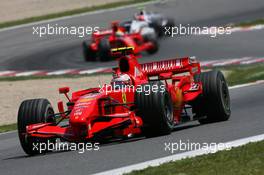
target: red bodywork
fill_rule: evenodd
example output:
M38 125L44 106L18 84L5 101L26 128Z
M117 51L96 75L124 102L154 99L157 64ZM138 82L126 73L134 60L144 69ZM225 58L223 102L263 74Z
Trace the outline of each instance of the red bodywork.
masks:
M137 54L141 53L141 52L149 50L155 47L152 42L148 41L145 41L143 37L140 33L127 33L123 27L119 26L118 22L113 22L112 25L112 29L99 31L92 34L92 43L90 47L92 51L96 52L100 51L98 47L101 39L107 37L109 41L111 48L126 47L133 47L134 49L134 53Z
M134 101L135 92L131 89L126 89L126 91L111 91L111 86L103 86L102 89L98 88L94 88L73 92L70 98L66 112L64 111L62 102L58 102L59 114L56 114L62 119L68 119L68 125L62 126L59 124L55 125L51 123L44 123L34 124L27 126L27 134L34 137L56 137L64 139L68 141L85 141L100 138L124 137L133 134L131 135L141 134L141 129L144 124L140 116L136 116ZM143 64L139 64L135 55L122 56L119 60L119 67L113 69L115 76L122 73L128 74L131 78L134 86L141 85L149 82L149 80L154 78L164 81L167 89L172 99L174 107L173 113L174 117L175 125L182 123L182 114L184 107L198 97L202 92L202 88L200 83L194 83L193 75L200 73L200 64L195 60L187 57L148 63ZM70 89L66 87L67 88L60 88L60 93L64 93L68 99L67 93Z

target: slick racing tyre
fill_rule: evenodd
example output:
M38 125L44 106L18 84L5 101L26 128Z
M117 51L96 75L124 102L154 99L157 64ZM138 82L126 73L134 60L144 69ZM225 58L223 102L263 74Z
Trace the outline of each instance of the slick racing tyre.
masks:
M26 135L26 126L32 124L41 123L45 123L50 122L55 124L55 120L53 116L54 115L54 111L50 103L47 99L32 99L30 100L26 100L22 102L19 108L17 122L18 133L19 137L20 143L23 149L28 155L32 155L39 154L39 150L33 149L35 144L36 145L39 143L47 142L49 140L45 139L32 137ZM54 139L50 139L49 142L53 142L56 140Z
M147 137L152 137L161 135L170 134L173 128L174 121L173 118L173 108L172 101L170 95L166 89L165 85L162 82L158 81L156 82L151 82L147 84L141 85L141 87L138 87L142 90L137 89L135 97L135 102L138 116L142 117L143 123L143 134Z
M159 20L155 20L153 21L149 24L151 28L152 27L155 31L155 32L158 37L162 37L163 35L163 31L162 22Z
M214 70L214 71L205 72L198 75L194 77L196 82L201 82L203 91L202 95L194 102L193 107L193 112L197 114L195 115L201 119L199 121L201 124L215 122L224 121L229 119L231 113L230 104L230 98L229 93L228 86L224 77L222 73L219 71Z
M111 56L111 46L109 41L108 38L102 38L100 42L98 48L99 46L99 57L100 61L110 61L112 57Z
M165 30L165 26L167 28L171 28L175 26L174 20L170 18L168 18L166 19L156 20L151 23L150 24L150 25L155 31L158 37L162 37L165 36L166 28Z
M148 55L149 54L154 54L158 51L159 47L159 46L156 36L153 36L148 35L144 36L145 43L146 42L151 42L153 45L154 46L147 50Z
M96 52L94 51L90 48L91 44L91 42L89 41L84 41L82 44L82 45L84 60L88 62L89 61L96 61Z

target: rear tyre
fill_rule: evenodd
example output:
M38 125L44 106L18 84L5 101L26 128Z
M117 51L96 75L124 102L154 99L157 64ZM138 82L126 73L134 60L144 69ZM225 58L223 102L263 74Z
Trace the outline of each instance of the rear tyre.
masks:
M159 45L156 37L154 36L150 36L148 35L144 37L144 40L147 42L151 42L153 45L154 46L147 50L148 55L149 54L154 54L158 51L159 47Z
M108 61L112 59L111 54L111 46L109 41L108 38L105 38L101 39L101 40L99 44L99 57L100 61Z
M215 122L224 121L228 120L231 114L230 103L230 98L229 93L228 86L225 79L223 75L220 71L217 71L213 70L215 71L206 72L199 74L194 77L196 82L200 82L202 83L203 93L195 102L193 106L193 110L197 117L202 118L199 121L201 124Z
M163 35L163 28L161 24L157 21L153 21L150 25L150 27L152 27L155 31L155 32L158 37L162 37Z
M19 108L17 122L18 133L20 142L21 145L26 154L31 155L35 155L40 153L39 150L34 149L34 145L48 141L48 139L43 139L32 137L26 135L26 126L31 124L42 123L46 123L48 122L55 123L55 120L53 116L54 112L54 111L50 103L47 99L33 99L29 100L26 100L22 102ZM56 140L54 139L50 139L49 142L53 142Z
M173 108L172 101L170 95L166 89L165 85L161 82L157 81L159 82L151 82L147 84L142 85L136 92L135 98L135 102L137 110L137 115L142 117L143 123L143 133L146 137L150 137L162 135L170 134L172 130L174 125L173 114Z
M84 60L88 62L89 61L96 61L96 52L94 51L90 48L91 44L92 43L88 41L84 41L82 44L83 52Z

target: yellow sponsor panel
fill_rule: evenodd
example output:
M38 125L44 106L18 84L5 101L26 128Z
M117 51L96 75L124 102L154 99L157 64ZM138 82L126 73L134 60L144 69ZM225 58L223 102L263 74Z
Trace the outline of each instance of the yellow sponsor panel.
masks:
M114 48L110 50L113 52L117 52L127 50L134 50L134 47L120 47L118 48Z
M87 98L83 99L80 99L79 102L88 102L94 100L96 98Z

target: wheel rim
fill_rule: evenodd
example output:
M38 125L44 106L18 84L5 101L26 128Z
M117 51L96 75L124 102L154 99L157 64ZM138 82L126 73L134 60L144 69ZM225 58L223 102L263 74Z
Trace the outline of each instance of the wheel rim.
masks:
M166 94L164 99L165 101L164 102L165 110L165 114L168 122L171 123L173 121L173 117L172 113L171 104L169 103L169 99L170 100L168 95Z
M221 83L221 97L223 105L226 111L229 113L230 109L230 98L228 88L226 82L222 80Z
M46 109L45 117L46 121L44 122L55 122L54 117L53 119L54 112L52 108L50 107L48 107L47 111Z

